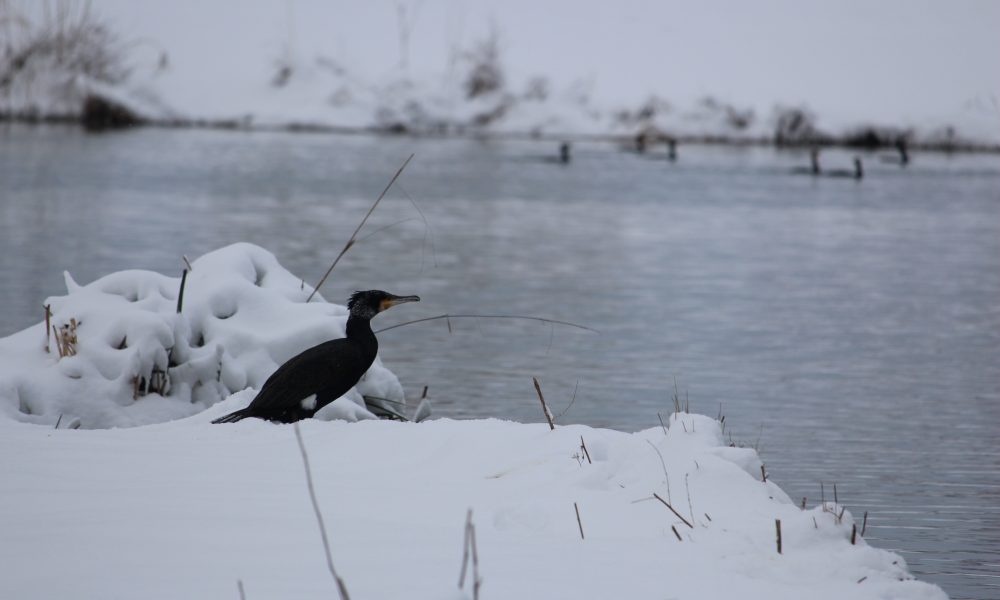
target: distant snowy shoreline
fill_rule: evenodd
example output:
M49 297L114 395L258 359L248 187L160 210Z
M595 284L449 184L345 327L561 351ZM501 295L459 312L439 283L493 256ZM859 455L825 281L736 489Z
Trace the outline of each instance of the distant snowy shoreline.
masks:
M131 6L108 1L97 3L103 12L72 3L56 14L40 13L34 4L0 3L7 43L0 57L0 121L82 123L95 129L144 125L152 126L438 136L598 139L629 143L642 137L653 145L662 142L807 146L891 147L902 141L911 147L947 151L1000 151L1000 107L988 95L952 118L887 118L882 111L831 120L825 111L801 101L779 102L783 92L775 91L770 102L741 102L706 93L679 97L653 92L642 84L618 92L614 100L601 95L592 77L558 77L511 65L509 45L495 28L464 41L455 41L445 68L412 67L402 57L396 67L373 72L347 51L333 52L323 34L282 33L270 19L227 31L225 43L170 21L152 37L137 38L125 29L151 27L151 19ZM306 11L287 16L288 26L305 27L307 20L338 22L335 10L311 4ZM231 16L223 7L206 9L206 16L225 21ZM274 8L263 2L248 5L248 12L266 15ZM184 11L164 13L180 19ZM639 81L649 75L637 70Z

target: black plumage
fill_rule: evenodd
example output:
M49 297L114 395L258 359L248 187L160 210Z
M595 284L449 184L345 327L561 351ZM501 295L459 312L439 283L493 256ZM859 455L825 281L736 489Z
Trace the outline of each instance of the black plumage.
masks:
M418 296L397 296L378 290L354 292L348 303L349 314L346 326L346 337L325 342L307 349L281 365L267 380L250 405L213 421L213 423L230 423L249 417L254 417L277 422L289 423L311 417L319 410L349 391L367 371L377 355L378 342L370 326L370 320L379 313L397 304L419 300Z

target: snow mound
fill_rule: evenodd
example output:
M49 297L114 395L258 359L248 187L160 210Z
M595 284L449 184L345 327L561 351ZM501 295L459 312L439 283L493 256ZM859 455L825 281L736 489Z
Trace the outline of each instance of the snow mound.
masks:
M66 273L67 295L45 300L51 311L48 328L44 322L0 340L0 414L22 422L88 429L137 426L176 419L197 413L246 388L259 389L277 366L312 345L343 336L348 311L342 306L321 301L305 302L312 289L282 267L271 253L251 244L235 244L207 254L194 261L185 281L181 311L177 307L182 278L136 270L113 273L81 287ZM374 417L364 407L363 394L403 401L403 391L396 377L377 360L357 387L319 413L320 418L354 420ZM241 408L253 397L242 397Z
M759 456L753 450L726 447L718 421L684 413L666 420L669 427L630 433L572 425L520 424L496 420L358 423L302 421L300 427L337 571L353 598L472 598L472 578L482 579L481 598L569 598L809 600L942 600L941 588L912 579L901 556L868 545L850 511L830 503L803 510L771 481L761 481ZM0 494L0 552L4 567L0 591L2 598L233 598L240 580L248 598L330 598L338 595L328 572L293 427L250 419L229 427L210 426L207 413L151 427L102 431L55 431L0 421L0 476L6 493ZM466 516L471 507L479 563L469 567L463 591L458 590ZM781 521L782 550L777 552L775 520Z

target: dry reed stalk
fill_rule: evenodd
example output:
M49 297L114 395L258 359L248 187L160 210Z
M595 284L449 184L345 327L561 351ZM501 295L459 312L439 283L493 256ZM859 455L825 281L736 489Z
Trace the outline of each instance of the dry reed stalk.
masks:
M692 529L694 528L692 524L684 517L668 502L656 493L654 491L653 496L666 506L669 510L683 522L687 526Z
M377 334L408 325L435 320L445 319L448 327L449 334L452 333L451 319L460 318L493 319L506 319L529 320L551 324L563 325L596 333L600 333L593 328L570 322L539 317L522 315L478 314L445 314L435 316L422 318L403 322L379 329L373 332Z
M479 576L478 571L478 556L475 533L475 527L472 521L472 509L470 508L467 513L467 518L464 537L463 548L463 561L458 585L459 589L463 588L468 563L471 554L473 572L473 600L478 600L478 593L482 580Z
M51 319L52 314L51 311L51 305L48 304L44 305L45 313L46 337L45 352L50 354L50 341Z
M671 528L673 532L677 538L679 542L682 542L682 538L678 531L677 531L675 526L671 525Z
M861 536L864 537L866 531L868 516L868 511L865 511L863 518L863 523L861 532Z
M551 412L549 410L545 401L537 378L533 377L533 383L542 406L543 412L550 427L550 430L554 430L554 425Z
M592 461L587 448L585 444L583 436L581 434L581 448L584 453L584 454L588 461L588 464L592 464Z
M176 313L179 314L182 312L182 308L186 281L188 270L184 269L182 273L176 308Z
M691 519L692 524L695 519L693 512L693 507L691 499L690 490L688 481L689 473L685 473L685 483L687 499L689 504L689 512Z
M782 545L781 522L779 518L775 520L776 531L776 535L777 553L782 555Z
M576 514L576 516L578 523L579 530L582 540L585 539L582 523L578 506L576 502L574 502L574 507Z
M316 496L307 452L303 441L298 422L294 423L294 430L302 458L306 476L308 490L317 520L325 553L328 568L337 586L341 600L349 600L349 595L343 581L337 573L334 567L325 526Z
M664 474L667 488L668 500L672 501L670 486L669 477L665 463L662 454L658 448L648 440L646 440L648 444L652 447L659 457Z
M577 380L575 385L573 394L570 402L567 406L560 414L556 416L554 420L557 420L567 413L570 408L572 407L575 402L577 395L579 384L579 380Z
M766 483L767 481L767 477L765 469L765 466L762 464L760 468L762 476L762 482Z
M851 543L853 545L855 545L856 541L857 533L857 526L856 524L852 524Z
M391 179L382 192L371 206L342 249L326 272L313 289L313 290L306 300L307 304L317 292L326 280L341 258L357 241L357 235L365 224L378 205L415 155L411 154L404 162Z
M75 318L71 318L69 323L63 325L57 329L55 325L51 325L56 340L57 348L59 352L60 358L76 355L76 345L78 341L76 332L79 324Z
M658 411L657 415L661 425L661 428L666 436L668 432L666 427L663 421L662 417Z

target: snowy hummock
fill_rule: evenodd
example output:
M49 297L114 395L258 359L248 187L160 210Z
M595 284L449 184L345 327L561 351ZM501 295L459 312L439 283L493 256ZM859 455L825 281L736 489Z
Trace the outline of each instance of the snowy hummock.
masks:
M343 337L347 313L345 306L325 302L320 295L306 303L312 289L282 267L270 252L250 244L235 244L207 254L194 261L186 279L181 313L177 312L181 278L140 270L119 271L82 286L66 273L67 295L44 300L51 309L49 336L44 322L0 340L0 417L49 426L93 428L127 427L162 422L195 414L243 389L258 390L280 364L307 348L327 340ZM345 419L375 418L364 406L363 394L403 402L403 390L396 377L377 360L357 387L319 412L317 417ZM62 357L53 328L61 332L75 323L75 345Z
M678 414L667 419L667 427L631 433L577 426L549 426L492 420L409 423L382 421L300 423L336 568L352 598L471 598L472 564L462 591L458 587L467 510L473 510L481 598L780 599L946 599L941 589L912 579L901 556L850 539L855 516L831 504L801 510L775 483L760 481L760 461L754 449L725 446L718 422L705 416ZM293 427L251 419L234 425L211 425L209 420L244 404L248 391L195 416L166 424L101 431L64 430L0 420L0 532L0 598L238 598L237 581L241 581L247 598L337 598L337 592L327 568ZM775 519L781 520L782 555L776 550ZM652 496L665 498L692 527ZM581 538L574 503L578 507L585 540Z

